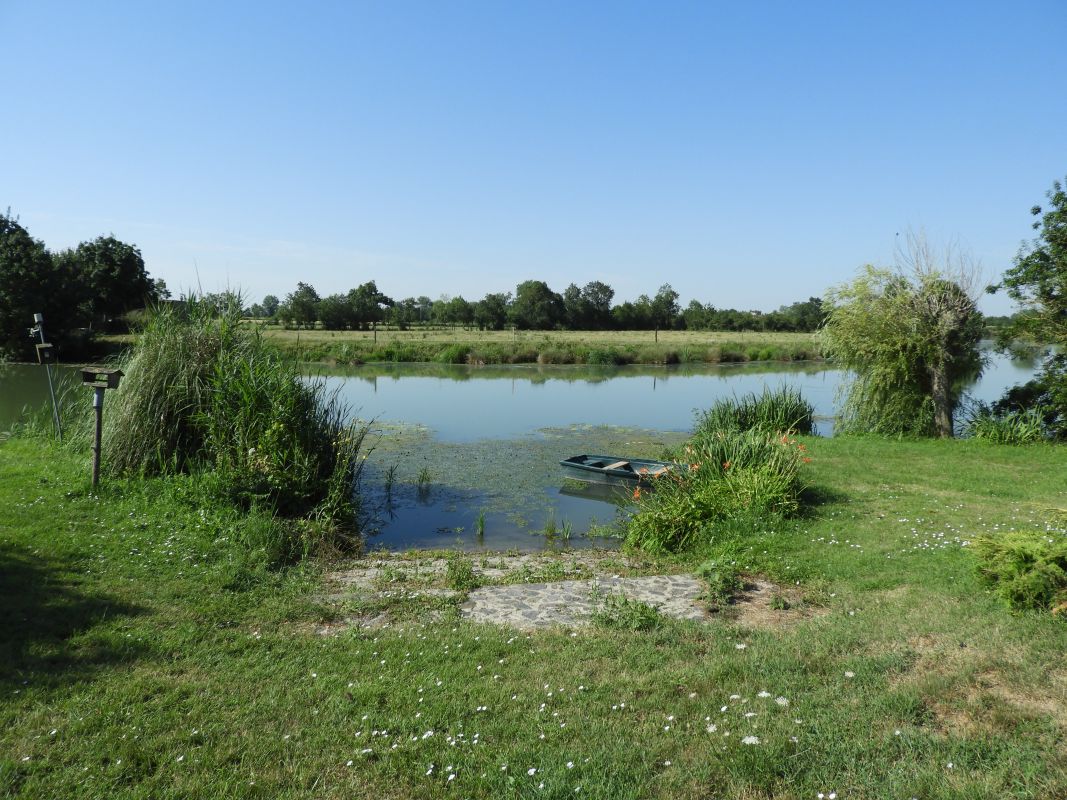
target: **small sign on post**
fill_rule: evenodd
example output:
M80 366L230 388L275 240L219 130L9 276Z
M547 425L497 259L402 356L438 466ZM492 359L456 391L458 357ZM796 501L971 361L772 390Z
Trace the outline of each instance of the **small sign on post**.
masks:
M104 394L107 389L114 389L118 387L120 379L124 373L120 370L89 368L83 368L81 372L83 384L94 389L93 405L95 420L91 483L93 489L98 485L101 450L102 428L102 417L104 401Z
M45 341L44 320L42 313L34 313L35 326L29 329L30 337L39 337L41 343L35 344L39 363L45 366L53 412L53 421L58 440L62 442L63 438L61 421L52 378L51 367L56 361L55 347Z

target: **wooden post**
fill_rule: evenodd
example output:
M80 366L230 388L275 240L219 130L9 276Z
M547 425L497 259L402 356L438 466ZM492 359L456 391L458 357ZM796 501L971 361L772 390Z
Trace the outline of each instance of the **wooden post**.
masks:
M92 449L93 456L92 463L92 470L91 485L93 488L97 487L99 480L100 457L101 453L102 419L102 414L105 388L101 387L94 387L93 405L95 417L95 422L94 443Z

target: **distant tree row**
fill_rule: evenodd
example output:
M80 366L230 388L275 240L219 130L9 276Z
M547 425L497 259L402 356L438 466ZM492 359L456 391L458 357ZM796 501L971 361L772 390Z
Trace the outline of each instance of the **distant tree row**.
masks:
M425 324L460 326L488 330L500 330L510 326L522 330L648 330L657 329L751 331L815 331L824 320L821 299L813 297L768 313L719 308L693 300L684 310L679 307L677 291L665 283L652 298L646 295L613 306L614 289L598 280L581 287L572 283L560 295L542 281L532 280L521 282L513 293L489 293L477 302L445 295L435 301L423 295L396 301L380 292L372 280L346 293L320 297L312 285L302 282L281 301L271 294L249 309L251 316L276 319L287 326L309 328L319 325L328 330L365 329L382 322L402 329Z
M102 236L67 250L52 253L40 240L34 239L9 212L0 215L0 357L25 358L32 355L34 343L27 334L36 312L44 315L47 335L51 342L62 347L73 342L79 329L86 331L106 329L125 312L169 296L164 283L150 279L139 249L110 236Z

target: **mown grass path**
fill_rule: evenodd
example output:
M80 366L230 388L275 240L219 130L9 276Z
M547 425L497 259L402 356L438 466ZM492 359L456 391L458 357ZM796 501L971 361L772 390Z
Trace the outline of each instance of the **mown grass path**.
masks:
M320 636L316 629L353 611L325 598L321 564L268 573L246 554L251 521L215 502L197 477L111 484L89 495L85 460L40 442L15 438L0 445L0 794L24 798L227 797L663 797L814 798L820 792L840 798L1053 798L1067 793L1067 625L1046 615L1013 615L977 580L968 544L978 534L1047 526L1047 508L1067 506L1067 454L1061 447L996 448L975 443L808 439L811 515L747 540L715 543L670 565L648 562L647 570L682 572L707 559L725 560L800 593L819 612L780 626L751 627L727 615L717 624L668 620L637 632L610 625L528 632L464 622L455 608L464 596L382 597L372 601L390 613L390 627Z

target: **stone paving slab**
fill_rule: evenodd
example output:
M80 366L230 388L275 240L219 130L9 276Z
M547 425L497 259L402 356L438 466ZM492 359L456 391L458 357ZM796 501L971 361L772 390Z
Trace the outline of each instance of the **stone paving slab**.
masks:
M690 575L662 575L648 577L626 578L617 577L588 580L569 580L547 583L481 587L471 592L467 601L460 606L460 614L471 621L508 625L522 629L534 629L553 625L576 626L587 624L598 605L596 598L612 594L620 594L631 600L644 602L657 608L664 615L682 619L704 620L709 616L698 600L706 588L702 582Z

